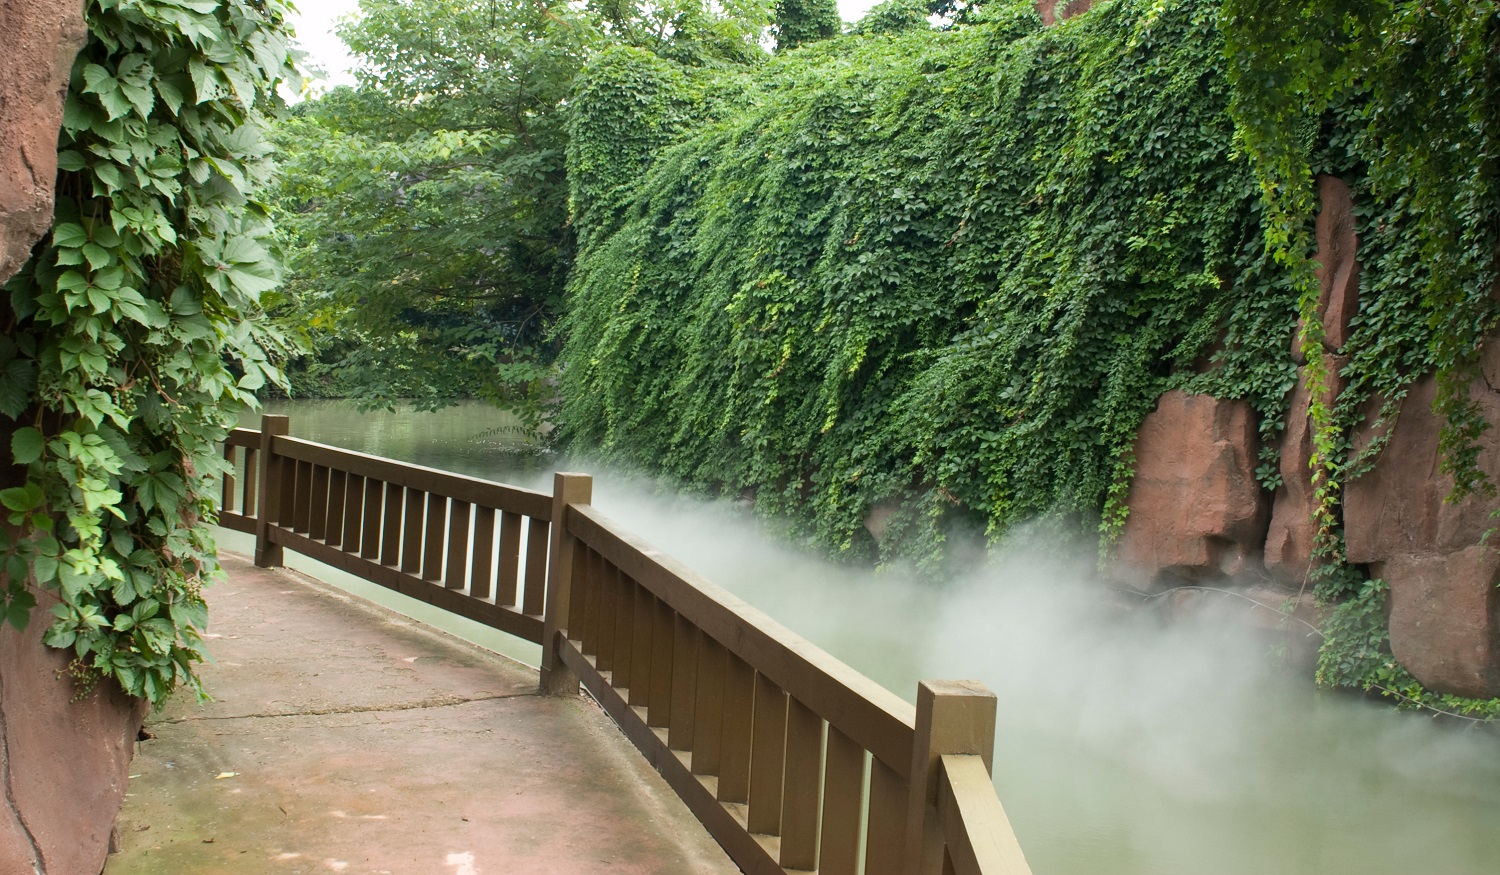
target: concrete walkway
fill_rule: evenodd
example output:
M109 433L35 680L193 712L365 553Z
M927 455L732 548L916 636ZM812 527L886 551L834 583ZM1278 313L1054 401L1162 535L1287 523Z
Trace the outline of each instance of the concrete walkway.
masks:
M139 743L127 799L118 821L119 851L108 860L105 875L200 875L352 873L407 875L518 875L522 873L732 873L738 870L604 714L588 700L538 697L536 671L292 572L256 569L244 558L225 554L228 581L206 590L211 610L210 647L216 662L202 669L213 702L203 706L183 694L146 722L153 739Z

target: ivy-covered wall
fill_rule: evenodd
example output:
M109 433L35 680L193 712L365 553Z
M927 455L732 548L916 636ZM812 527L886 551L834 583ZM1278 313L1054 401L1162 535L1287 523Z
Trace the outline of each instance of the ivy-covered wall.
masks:
M979 5L970 24L948 30L854 35L806 45L752 71L705 77L624 50L603 55L586 71L573 118L570 170L581 251L570 285L560 424L576 444L704 490L755 493L758 510L791 519L808 538L852 559L908 557L935 569L955 525L998 534L1037 517L1099 539L1107 556L1125 523L1141 424L1167 392L1245 406L1250 490L1266 502L1291 473L1305 487L1319 562L1306 589L1367 619L1331 630L1324 677L1328 683L1371 684L1389 657L1381 567L1345 561L1341 487L1370 469L1413 382L1437 369L1464 395L1496 313L1493 299L1500 206L1494 199L1495 128L1482 109L1494 100L1495 60L1424 70L1425 79L1400 91L1373 64L1310 109L1252 100L1266 87L1300 100L1299 81L1262 76L1273 32L1246 25L1212 0L1114 0L1048 28L1029 2ZM1313 178L1342 179L1350 192L1347 220L1358 241L1357 302L1330 334L1314 252L1318 207ZM1453 167L1394 176L1393 105L1462 89L1449 116L1413 115L1450 152L1471 154L1474 173L1451 183ZM1384 7L1393 33L1420 19L1413 50L1426 56L1495 39L1500 25L1472 27L1462 10L1446 9L1435 26L1400 2ZM1451 485L1485 491L1477 439L1486 429L1477 406L1448 403L1443 441ZM1432 220L1421 192L1442 187L1472 221L1459 234ZM1377 679L1412 695L1421 687L1397 670ZM1404 48L1381 47L1393 82ZM1369 21L1339 10L1337 26ZM1290 467L1279 454L1285 443L1300 456ZM1256 127L1279 112L1288 125Z
M632 135L644 148L619 153L613 179L575 174L575 199L585 244L572 286L561 420L573 440L703 487L757 488L760 508L805 519L810 534L841 552L865 556L874 548L859 535L868 508L896 498L909 508L881 546L887 555L934 556L955 517L999 532L1021 520L1047 516L1114 531L1132 470L1128 452L1139 424L1165 389L1179 385L1250 400L1272 430L1296 372L1287 352L1296 311L1295 291L1264 253L1255 172L1235 150L1216 5L1119 2L1046 30L1030 4L990 4L987 22L943 33L843 38L803 47L701 100L722 121L679 125L683 141L661 150L673 124L656 106L681 101L693 83L658 72L655 90L640 87L647 61L621 52L598 63L581 92L573 139L576 152L617 144L616 104L652 93ZM595 210L623 190L623 207Z

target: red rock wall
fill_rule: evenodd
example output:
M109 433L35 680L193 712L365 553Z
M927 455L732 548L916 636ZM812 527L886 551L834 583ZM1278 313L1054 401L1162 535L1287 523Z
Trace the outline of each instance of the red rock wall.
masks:
M0 282L12 275L25 262L34 243L50 228L56 167L57 140L71 65L85 39L81 0L0 0L0 31L5 42L0 57Z
M1389 438L1369 474L1345 484L1341 509L1349 560L1390 584L1390 641L1396 658L1431 690L1477 697L1500 696L1500 553L1484 536L1497 525L1494 500L1476 497L1448 504L1453 480L1440 472L1438 441L1442 421L1431 411L1437 384L1430 374L1411 386L1393 422L1371 423L1353 439L1357 447L1368 446L1378 433ZM1262 587L1268 582L1288 593L1303 592L1309 583L1314 537L1315 486L1307 464L1312 448L1307 368L1295 336L1289 352L1300 367L1280 447L1282 484L1270 498L1269 524L1257 529L1268 499L1253 477L1258 444L1251 414L1242 403L1168 392L1143 424L1135 448L1137 472L1128 500L1130 511L1119 545L1119 557L1155 586L1239 576L1244 585ZM1316 224L1322 319L1325 327L1330 397L1342 390L1343 350L1358 303L1359 262L1352 193L1342 181L1324 176L1318 181L1322 205ZM1497 336L1483 349L1482 374L1470 391L1492 428L1483 434L1479 466L1500 483L1500 340ZM1370 404L1369 421L1379 412L1380 398Z
M84 699L73 703L74 685L66 673L70 655L40 643L54 599L42 594L29 626L23 633L7 626L0 630L0 815L0 872L33 875L98 875L105 862L115 818L125 795L129 765L145 711L144 703L128 697L112 684L102 684Z
M44 593L26 631L0 626L0 872L4 875L97 875L102 870L116 813L123 800L133 746L144 712L142 705L109 686L73 703L74 686L65 672L70 656L40 643L52 602ZM0 265L0 282L12 275L28 259L32 246L51 226L58 135L71 65L86 36L82 0L0 0ZM0 452L7 452L14 423L0 418ZM12 485L19 473L0 458L0 486Z
M1037 0L1035 7L1042 18L1044 25L1050 26L1061 20L1069 18L1087 11L1093 6L1093 0Z

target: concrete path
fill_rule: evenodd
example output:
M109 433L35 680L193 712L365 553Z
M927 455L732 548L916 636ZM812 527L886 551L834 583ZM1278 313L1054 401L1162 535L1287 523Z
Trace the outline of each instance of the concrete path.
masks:
M588 700L538 697L536 671L290 571L255 569L246 559L225 554L229 580L206 590L211 610L210 647L216 662L202 669L213 702L203 706L182 694L146 723L155 738L139 743L128 795L118 823L119 849L107 862L106 875L201 875L351 873L409 875L518 875L522 873L733 873L739 871L603 713Z

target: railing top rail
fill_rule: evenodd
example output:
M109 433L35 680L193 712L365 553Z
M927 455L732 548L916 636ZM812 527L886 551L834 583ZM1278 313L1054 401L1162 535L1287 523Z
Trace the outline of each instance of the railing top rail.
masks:
M241 428L234 428L226 437L223 443L229 447L238 447L255 448L259 446L260 430Z
M424 466L366 454L288 436L278 436L273 439L273 452L286 458L335 468L388 483L439 494L462 501L522 514L539 520L551 522L552 497L544 493Z
M938 806L942 816L947 850L956 875L1031 875L1031 871L992 784L990 773L979 755L943 755L941 761Z
M910 776L915 717L915 707L722 588L705 579L679 561L619 527L590 505L571 505L566 523L575 536L690 621L872 754L903 779Z

